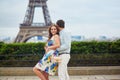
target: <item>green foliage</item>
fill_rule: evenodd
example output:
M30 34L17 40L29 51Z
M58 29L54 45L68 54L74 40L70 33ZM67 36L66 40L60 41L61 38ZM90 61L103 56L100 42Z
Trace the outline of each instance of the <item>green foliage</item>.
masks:
M100 54L103 53L101 54L106 53L120 53L120 41L112 42L102 42L93 41L89 42L72 42L71 53L74 54Z
M120 41L110 42L102 42L93 41L89 42L72 42L71 47L71 54L94 54L109 53L120 53ZM43 54L44 52L44 47L45 43L14 43L10 44L0 43L0 54Z
M120 53L120 41L116 41L118 42L112 42L111 48L111 52L114 53Z
M42 57L44 53L44 47L45 43L13 43L11 44L2 44L2 47L0 49L0 64L1 62L0 66L34 66L37 61L41 58L42 58Z
M0 53L2 48L2 47L4 43L5 42L0 42Z
M69 65L70 66L96 66L94 65L99 66L109 66L107 65L114 66L115 65L120 66L120 54L111 54L105 53L103 54L71 54L71 59Z
M120 54L120 42L118 39L117 41L111 42L99 42L95 41L85 42L72 42L71 47L71 59L69 65L70 66L76 66L96 64L103 64L120 65L120 58L119 60ZM44 45L46 44L41 42L37 43L16 43L6 44L2 42L0 42L0 60L3 60L3 61L4 62L0 62L1 63L0 66L6 65L17 66L26 66L31 65L29 66L34 66L39 59L41 59L44 53ZM8 62L5 62L4 60L8 60ZM111 61L112 60L114 61ZM9 62L10 61L12 62Z
M42 54L44 50L43 48L44 48L45 43L15 43L11 44L3 44L1 49L0 54L6 54L13 55L26 54Z

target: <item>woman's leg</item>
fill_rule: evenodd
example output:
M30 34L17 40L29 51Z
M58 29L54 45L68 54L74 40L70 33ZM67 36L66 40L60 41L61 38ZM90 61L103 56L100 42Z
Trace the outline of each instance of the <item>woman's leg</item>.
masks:
M42 80L47 80L45 76L43 75L42 71L38 69L35 67L34 66L33 70L38 77Z
M45 75L46 80L49 80L49 74L44 71L43 72L44 77Z

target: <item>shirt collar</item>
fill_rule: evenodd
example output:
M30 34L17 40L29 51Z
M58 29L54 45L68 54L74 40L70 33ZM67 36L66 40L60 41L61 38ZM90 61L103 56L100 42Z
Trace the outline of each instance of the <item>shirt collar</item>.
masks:
M64 30L63 28L60 32L60 33L64 32Z

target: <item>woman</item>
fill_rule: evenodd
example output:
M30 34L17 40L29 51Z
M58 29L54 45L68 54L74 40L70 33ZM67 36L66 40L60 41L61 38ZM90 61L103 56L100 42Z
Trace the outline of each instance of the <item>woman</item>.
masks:
M58 63L60 60L57 56L58 56L58 51L56 49L60 47L60 43L59 30L57 26L56 25L52 25L51 27L50 25L49 31L49 35L47 43L45 47L44 47L46 52L41 60L37 63L33 69L33 70L36 74L41 80L49 80L48 77L50 75L55 75L56 69L57 71Z

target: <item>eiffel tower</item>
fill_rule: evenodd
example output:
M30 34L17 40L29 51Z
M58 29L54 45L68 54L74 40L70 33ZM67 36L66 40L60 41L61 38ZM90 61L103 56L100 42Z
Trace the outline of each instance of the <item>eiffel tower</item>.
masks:
M48 31L47 31L49 26L50 26L52 22L51 21L48 9L46 2L48 0L29 0L28 8L27 8L23 23L21 24L20 25L20 30L14 42L27 42L27 39L28 41L31 37L38 36L47 36L48 35ZM38 7L42 8L44 19L44 23L33 23L34 13L36 7Z

